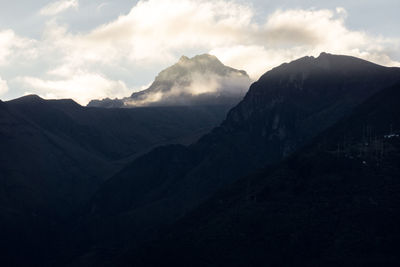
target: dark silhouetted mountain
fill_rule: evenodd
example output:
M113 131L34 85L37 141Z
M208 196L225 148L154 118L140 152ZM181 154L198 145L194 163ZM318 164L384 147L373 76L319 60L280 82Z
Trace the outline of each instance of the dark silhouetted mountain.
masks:
M163 107L120 109L89 108L81 106L71 100L44 100L36 96L32 95L6 102L0 102L0 224L2 231L0 239L1 254L0 262L10 261L35 263L35 259L39 261L49 255L54 255L53 251L61 245L56 241L64 239L60 236L66 224L92 195L98 187L102 183L134 158L160 144L173 143L187 144L194 141L220 123L228 111L229 106Z
M190 58L183 56L180 58L179 62L159 73L155 80L148 89L133 94L129 97L121 99L113 99L94 100L89 103L88 106L113 108L114 107L156 106L208 105L227 104L234 106L243 98L251 82L246 72L237 70L223 65L215 56L204 54Z
M86 231L77 230L82 246L93 247L95 243L103 248L116 248L133 247L142 241L153 237L161 226L172 223L183 216L191 209L206 199L216 191L248 173L268 164L276 163L305 145L316 136L352 112L355 107L377 92L393 84L400 79L400 69L383 67L354 57L332 55L324 53L317 58L306 57L278 67L268 72L252 85L246 96L236 107L231 110L223 123L197 142L187 147L178 145L160 147L130 163L120 172L103 184L90 203L84 222L81 226ZM88 250L86 255L102 254L95 250Z
M174 225L165 229L163 237L138 251L125 252L114 265L123 266L390 266L398 266L400 259L398 251L400 242L400 143L400 83L376 94L357 108L348 116L318 136L307 146L277 165L267 167L226 187Z
M140 152L154 145L172 141L179 138L187 137L190 144L190 135L202 133L222 121L230 106L167 107L136 108L131 111L116 109L86 108L79 105L71 100L44 100L36 96L29 96L7 102L11 108L37 125L54 134L62 136L78 144L91 152L110 159L119 159Z

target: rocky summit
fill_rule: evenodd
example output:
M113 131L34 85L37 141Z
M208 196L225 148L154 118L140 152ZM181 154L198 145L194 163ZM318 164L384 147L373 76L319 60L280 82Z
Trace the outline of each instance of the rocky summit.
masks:
M220 62L215 56L204 54L189 58L183 55L178 62L170 67L160 72L148 89L134 93L129 97L121 99L113 99L93 100L87 105L94 107L117 107L158 106L209 105L215 105L228 104L233 105L237 104L246 93L251 81L246 72L242 70L237 70L227 66Z

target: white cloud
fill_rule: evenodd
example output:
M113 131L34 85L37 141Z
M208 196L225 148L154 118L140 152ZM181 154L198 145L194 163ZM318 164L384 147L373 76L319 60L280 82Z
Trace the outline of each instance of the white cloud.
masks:
M2 66L15 63L16 59L29 59L35 57L35 48L34 50L35 41L17 36L14 31L10 30L4 30L0 32L0 66Z
M71 8L78 8L79 5L78 0L59 0L61 1L53 2L47 5L40 10L40 14L44 16L53 16L65 11Z
M53 35L48 36L59 49L68 51L62 69L75 69L77 65L88 64L111 64L122 60L137 64L157 64L174 61L178 55L188 51L209 51L221 59L227 64L246 69L254 79L276 64L306 55L318 55L321 51L353 55L385 65L396 65L400 63L390 59L387 48L399 43L399 41L370 36L364 32L348 30L345 25L346 10L340 7L335 10L279 10L270 15L263 24L254 22L255 12L251 7L244 4L228 1L156 0L138 2L127 15L121 16L113 22L99 27L87 34L71 35L65 28L53 23L48 26Z
M179 81L174 83L174 84L170 90L165 91L160 88L153 88L157 92L147 94L142 97L133 100L129 99L123 103L127 106L146 106L154 103L173 104L182 104L186 105L190 103L192 96L206 96L212 94L216 94L223 97L240 97L244 96L251 82L248 76L235 72L230 73L229 75L223 76L212 73L205 73L197 72L185 77L185 82ZM161 87L165 86L163 83Z
M289 51L285 49L268 49L261 45L235 45L237 46L232 46L216 48L211 50L210 53L216 56L223 62L228 65L232 67L246 70L249 75L254 79L256 79L262 74L268 70L274 67L279 65L284 62L296 58L293 54L298 54L300 51Z
M16 86L31 86L26 91L37 92L43 96L66 97L73 98L84 105L90 99L108 97L112 98L129 95L135 81L141 79L141 75L134 71L150 71L155 74L163 68L175 62L183 54L190 55L208 52L217 56L224 64L247 71L252 78L256 79L262 74L273 67L305 55L317 55L323 51L331 53L352 55L388 66L400 66L393 56L400 47L400 40L374 36L362 31L350 30L345 23L348 15L345 9L340 7L333 10L300 9L278 10L266 16L264 21L256 20L256 9L242 1L238 2L225 0L140 0L127 14L119 16L115 20L87 32L71 32L66 24L61 24L54 18L49 18L40 40L32 40L17 36L12 30L0 31L0 65L19 73L19 78L2 76L10 81L14 78ZM41 14L48 15L56 14L65 10L78 7L78 0L54 2L42 9ZM21 64L36 70L24 71ZM148 79L141 82L148 83Z
M336 11L326 10L279 10L270 15L267 19L265 25L259 25L258 36L252 36L252 45L242 45L221 47L212 49L211 53L221 58L225 63L234 67L244 67L254 78L267 70L283 62L287 62L303 56L310 55L316 56L322 52L328 52L336 54L345 54L363 58L383 65L392 66L400 66L400 62L390 58L389 53L389 48L399 46L400 41L371 36L364 32L356 31L352 31L346 28L345 24L346 12L343 8L337 8Z
M1 31L0 34L0 65L4 64L6 60L6 58L10 55L14 40L15 36L14 32L10 30L6 30L8 31Z
M0 76L0 96L4 94L9 90L8 86L7 81L3 80Z
M45 98L72 98L82 104L86 104L93 99L101 99L110 96L119 97L123 97L130 93L124 82L120 81L114 81L107 79L107 78L97 74L87 73L81 73L73 76L69 79L55 80L47 80L34 77L22 77L18 78L19 82L27 88L34 88L36 93Z

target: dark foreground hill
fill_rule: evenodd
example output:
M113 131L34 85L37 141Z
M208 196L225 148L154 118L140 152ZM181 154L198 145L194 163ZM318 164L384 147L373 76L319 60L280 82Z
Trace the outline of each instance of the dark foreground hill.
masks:
M400 80L400 69L383 67L357 58L322 53L318 58L306 57L278 67L268 72L252 85L243 100L229 112L222 124L194 143L200 134L219 123L229 106L194 106L111 109L82 107L70 100L48 101L31 96L0 104L0 260L3 266L76 266L155 265L224 266L228 264L241 266L278 265L343 265L343 259L355 265L363 265L361 254L370 263L393 263L397 260L392 252L398 240L398 196L397 192L398 162L398 86L385 90ZM257 169L278 163L252 176ZM176 144L164 145L146 153L157 144Z
M61 240L66 224L92 195L101 183L111 176L129 161L157 145L169 143L190 143L222 121L230 106L164 107L118 109L85 108L70 100L44 100L36 96L27 96L8 102L0 102L0 245L1 249L0 262L35 263L35 259L42 264L47 256L54 257L54 252L58 247L57 238Z
M280 164L268 167L242 179L215 194L212 198L190 213L174 225L164 230L164 237L137 251L126 252L114 264L121 266L398 266L400 261L399 249L400 239L400 108L400 84L377 93L348 116L327 130L312 141L310 145L296 153Z
M357 58L322 53L318 58L306 57L278 67L268 72L252 85L244 99L230 111L225 121L211 132L189 147L176 145L160 147L130 163L124 169L102 185L88 205L87 211L75 232L82 247L74 246L77 250L82 249L76 261L91 259L103 261L102 257L107 257L105 251L115 251L142 246L142 242L153 238L162 226L173 223L221 188L230 184L239 178L267 164L277 163L303 146L319 134L336 123L369 97L400 80L400 69L383 67Z

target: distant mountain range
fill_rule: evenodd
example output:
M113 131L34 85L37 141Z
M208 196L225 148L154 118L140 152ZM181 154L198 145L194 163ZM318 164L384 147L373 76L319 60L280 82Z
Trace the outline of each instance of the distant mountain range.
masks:
M400 68L383 67L357 58L323 53L317 57L304 57L270 70L254 83L242 99L243 87L249 80L245 73L226 67L213 56L182 57L178 63L160 73L150 88L121 100L92 101L90 105L110 108L82 107L71 100L44 100L34 95L0 104L0 225L3 233L0 239L1 261L4 265L65 266L375 266L395 265L400 262L396 248L400 238L399 146L400 124ZM227 113L234 100L240 102Z
M247 91L251 81L246 72L242 70L237 70L223 65L215 56L204 54L189 58L183 55L177 63L159 73L155 80L148 89L134 93L129 97L121 99L113 99L93 100L87 106L94 107L119 108L123 107L154 106L217 105L235 105L241 100Z
M277 163L310 142L313 138L352 112L354 108L379 91L396 83L400 78L400 69L383 67L354 57L332 55L323 53L318 57L305 57L280 66L268 72L252 85L243 100L231 110L222 124L197 142L187 147L177 145L160 147L128 164L123 170L104 183L90 202L83 227L90 230L83 235L78 231L81 244L87 242L87 248L101 242L115 248L127 243L133 248L155 237L158 229L174 222L218 191L238 179L267 165ZM104 256L104 251L88 250L89 255ZM112 237L109 229L113 228Z

